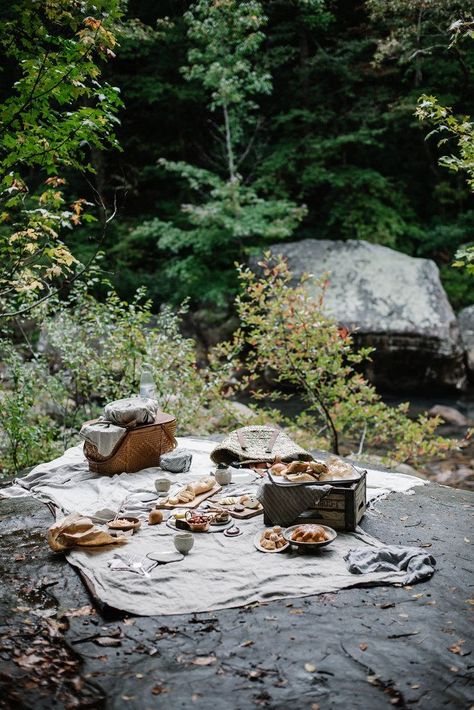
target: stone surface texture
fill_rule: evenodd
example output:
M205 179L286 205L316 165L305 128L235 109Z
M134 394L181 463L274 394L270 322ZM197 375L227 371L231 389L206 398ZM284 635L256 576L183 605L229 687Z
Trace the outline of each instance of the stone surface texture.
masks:
M329 284L325 301L326 312L353 332L358 342L376 347L371 368L367 373L372 380L391 389L436 386L462 387L465 380L462 345L457 320L440 281L438 268L433 261L409 256L386 247L355 240L339 241L306 239L302 241L271 246L272 253L284 255L296 277L306 272L313 276L307 283L309 293L319 294L319 279L328 274Z
M461 310L458 316L459 325L462 342L465 351L466 361L466 365L469 377L474 383L474 304Z

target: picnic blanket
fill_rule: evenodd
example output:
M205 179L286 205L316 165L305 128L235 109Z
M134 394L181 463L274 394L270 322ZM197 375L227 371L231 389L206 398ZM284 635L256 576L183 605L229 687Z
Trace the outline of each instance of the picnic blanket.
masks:
M339 533L335 542L316 555L305 555L295 552L279 554L263 554L254 547L253 538L264 527L262 515L245 521L236 521L243 533L238 538L225 537L222 533L196 534L194 548L182 561L157 566L145 577L129 571L111 569L110 562L118 550L109 548L93 550L75 549L67 553L66 560L79 570L92 594L103 603L120 610L141 615L167 615L215 610L246 605L253 602L304 596L367 584L401 583L407 571L369 572L355 575L350 573L344 559L351 550L381 548L381 542L359 530L354 533ZM106 477L91 473L82 452L82 446L70 448L58 459L38 466L1 493L5 496L33 496L57 507L57 518L74 511L91 516L101 509L121 510L143 516L156 504L157 496L153 481L164 473L158 468L151 468L135 473ZM122 549L133 555L173 550L173 531L164 524L149 526L144 522L140 530ZM178 440L178 445L193 452L192 468L184 474L167 474L177 489L184 483L209 474L212 467L209 455L216 443L206 440L187 438ZM415 477L373 470L367 470L368 500L394 492L405 492L425 482ZM257 491L257 481L252 483L236 483L226 488L225 495Z

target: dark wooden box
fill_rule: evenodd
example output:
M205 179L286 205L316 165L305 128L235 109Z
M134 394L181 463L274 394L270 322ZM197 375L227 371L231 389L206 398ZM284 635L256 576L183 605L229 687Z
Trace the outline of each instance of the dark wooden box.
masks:
M366 473L364 470L360 479L356 482L345 487L341 486L334 486L331 492L321 500L315 508L304 512L292 524L303 523L317 523L326 525L338 531L354 531L365 513L367 501L366 490ZM266 515L264 521L266 525L273 525Z

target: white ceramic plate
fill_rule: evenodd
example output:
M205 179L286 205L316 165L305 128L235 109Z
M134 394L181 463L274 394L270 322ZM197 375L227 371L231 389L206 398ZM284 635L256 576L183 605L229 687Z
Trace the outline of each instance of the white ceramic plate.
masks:
M254 537L254 544L257 550L264 553L279 553L287 550L290 544L289 542L284 546L274 550L270 550L262 547L260 543L260 539L264 531L262 530L257 533Z

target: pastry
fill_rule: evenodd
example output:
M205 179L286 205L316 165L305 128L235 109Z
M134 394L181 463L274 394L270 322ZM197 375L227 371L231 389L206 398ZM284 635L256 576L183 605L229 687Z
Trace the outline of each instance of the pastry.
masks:
M322 526L315 524L308 524L306 525L300 525L293 530L291 534L291 539L296 542L314 543L323 542L329 538L325 530Z
M313 475L309 473L305 472L298 473L287 473L285 477L289 481L293 483L312 482L318 479Z
M271 466L270 471L274 476L281 476L287 469L287 465L283 463L279 462L281 463L276 463Z
M275 527L264 530L260 538L260 546L266 550L277 550L287 546L287 542L284 538L282 534L282 530L280 526L275 526Z
M289 463L287 469L287 473L289 474L306 472L308 468L308 462L296 461L292 461L294 462Z
M338 478L344 479L345 478L355 478L355 471L352 465L335 456L331 456L327 461L327 471L323 475L323 480L330 480Z

